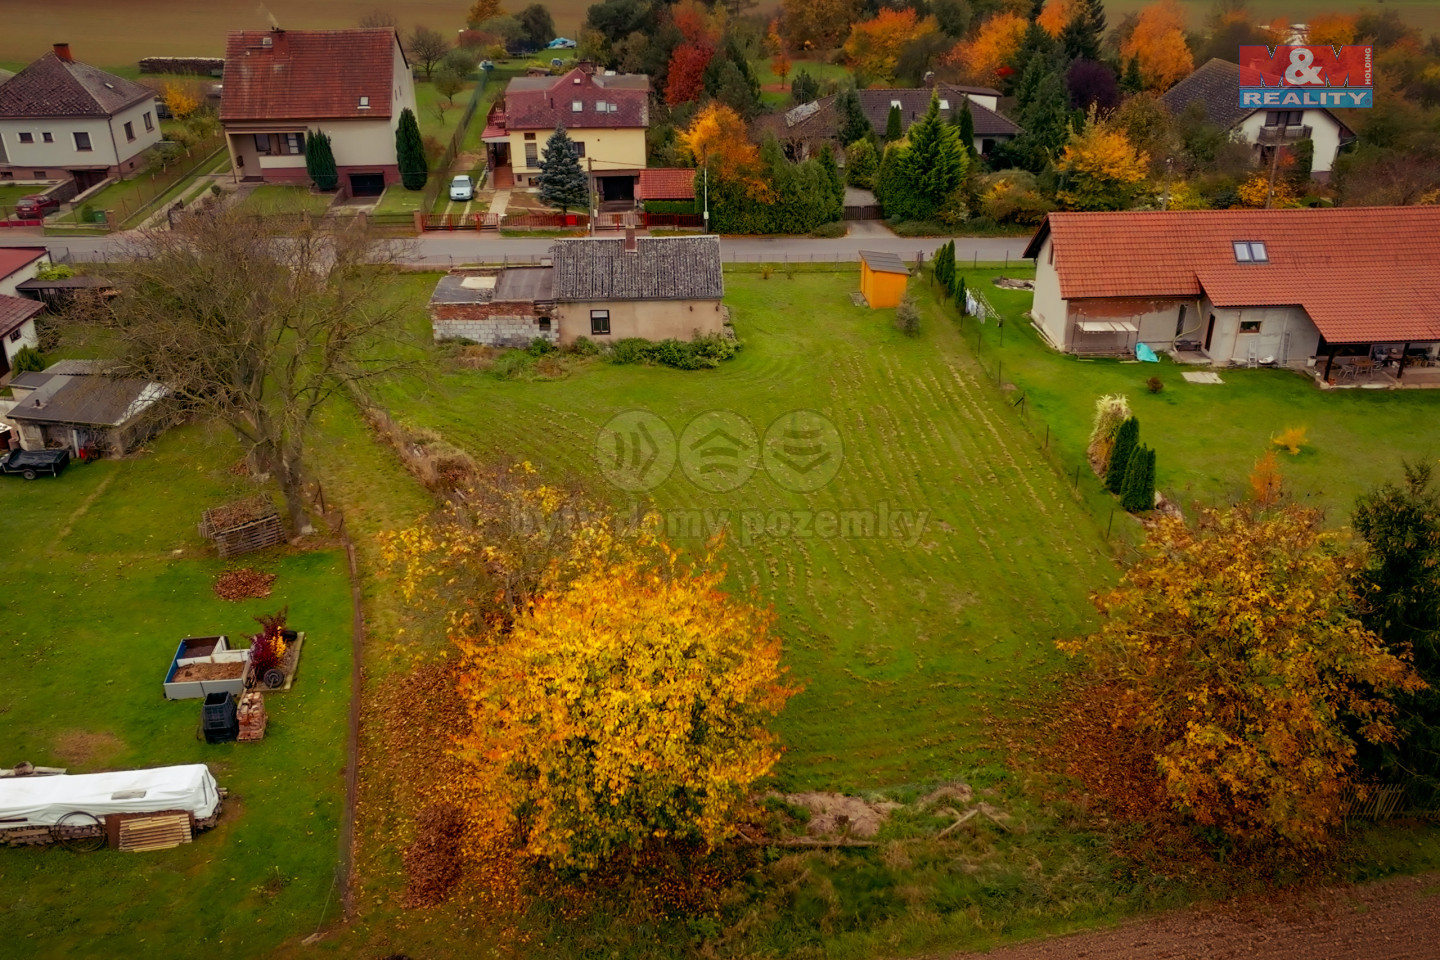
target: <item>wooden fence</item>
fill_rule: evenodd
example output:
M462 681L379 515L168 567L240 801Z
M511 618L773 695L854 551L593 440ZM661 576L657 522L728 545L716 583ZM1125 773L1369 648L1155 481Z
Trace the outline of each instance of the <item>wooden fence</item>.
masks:
M883 219L883 213L879 205L846 205L844 209L843 219L847 221L874 220Z
M435 206L441 189L447 185L447 174L463 146L472 120L488 83L490 72L481 70L479 81L465 107L459 122L439 160L431 167L431 174L424 189L421 210L432 210Z
M1432 786L1415 783L1402 784L1376 784L1358 785L1348 788L1342 798L1342 814L1347 820L1354 819L1385 820L1400 816L1440 820L1440 792Z

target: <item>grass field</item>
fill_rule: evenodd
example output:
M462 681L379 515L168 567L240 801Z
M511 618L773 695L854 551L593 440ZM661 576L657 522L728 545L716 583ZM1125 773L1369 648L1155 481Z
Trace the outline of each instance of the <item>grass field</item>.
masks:
M334 199L335 193L316 193L307 186L295 186L279 184L261 184L245 197L239 207L246 212L260 215L275 214L289 214L307 212L314 216L323 215Z
M213 578L230 565L214 558L194 529L202 509L255 489L227 471L240 454L230 437L218 430L189 427L172 431L140 458L72 467L57 480L3 479L0 502L13 548L0 561L9 596L0 665L0 758L68 767L72 773L204 761L231 795L221 825L177 849L139 854L104 851L79 856L58 848L0 849L0 926L7 930L7 955L47 958L122 956L256 957L314 930L332 880L343 788L351 613L343 553L266 551L243 562L277 574L272 597L238 603L220 601L212 591ZM196 739L199 701L165 701L160 692L166 666L182 636L227 634L242 647L255 616L290 605L290 623L308 632L294 690L268 697L269 729L263 743L210 745Z
M48 184L35 184L0 184L0 214L9 212L21 198L37 193L42 192L47 188Z

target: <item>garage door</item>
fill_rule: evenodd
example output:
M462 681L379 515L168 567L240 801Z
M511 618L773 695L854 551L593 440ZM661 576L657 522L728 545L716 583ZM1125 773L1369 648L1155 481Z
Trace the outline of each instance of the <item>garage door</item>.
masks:
M355 197L373 197L382 195L385 188L384 175L380 173L370 174L363 174L353 173L349 175L351 195Z

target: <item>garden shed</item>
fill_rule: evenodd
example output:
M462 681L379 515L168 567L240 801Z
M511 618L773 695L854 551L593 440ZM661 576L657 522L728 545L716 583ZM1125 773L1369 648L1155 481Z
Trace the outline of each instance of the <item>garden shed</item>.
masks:
M897 254L885 252L860 251L861 265L860 291L872 309L898 306L908 286L909 268Z

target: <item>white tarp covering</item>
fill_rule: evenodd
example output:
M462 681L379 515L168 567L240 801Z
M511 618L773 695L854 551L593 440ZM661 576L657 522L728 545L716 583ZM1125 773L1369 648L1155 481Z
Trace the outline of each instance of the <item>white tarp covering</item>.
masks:
M0 829L31 825L54 825L66 814L79 811L99 817L115 813L145 813L172 810L189 810L198 820L214 816L220 800L217 783L205 764L193 764L149 769L92 774L18 777L0 780Z
M1082 321L1077 324L1078 328L1081 332L1088 333L1106 332L1111 333L1133 333L1138 332L1137 326L1133 323L1125 321Z

